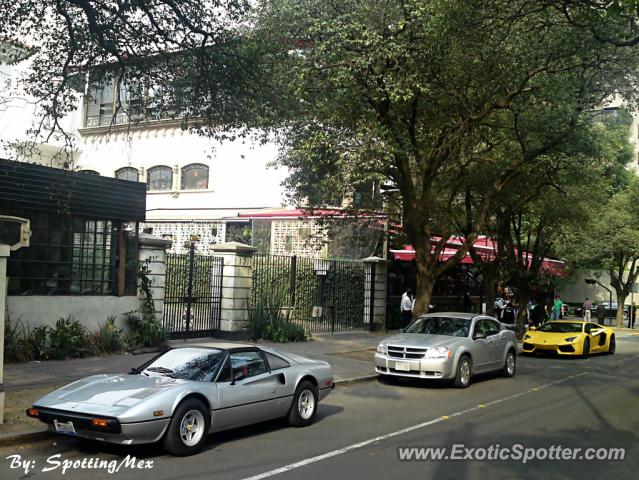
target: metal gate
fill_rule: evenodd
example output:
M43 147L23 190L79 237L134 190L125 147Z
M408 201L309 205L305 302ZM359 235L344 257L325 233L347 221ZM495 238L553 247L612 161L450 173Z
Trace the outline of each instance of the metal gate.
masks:
M313 332L327 332L363 330L369 327L364 322L366 304L365 293L366 269L361 261L322 260L305 258L294 256L283 256L255 254L253 260L253 278L252 301L254 305L263 297L284 296L284 309L289 320L303 326Z
M195 254L195 246L191 244L188 254L167 254L164 306L163 325L171 338L181 338L211 336L220 330L223 258L218 257Z

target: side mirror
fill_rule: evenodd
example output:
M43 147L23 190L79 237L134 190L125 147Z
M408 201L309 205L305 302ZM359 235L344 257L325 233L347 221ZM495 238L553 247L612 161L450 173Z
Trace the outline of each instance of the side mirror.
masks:
M399 333L404 333L404 328L400 328L402 329L399 329Z
M476 340L480 339L484 339L486 338L486 334L482 332L477 332L473 335L473 339Z
M598 335L604 331L601 329L594 329L592 330L591 330L590 334L594 336L594 335Z
M528 329L532 331L533 331L537 329L537 328L536 326L532 326Z

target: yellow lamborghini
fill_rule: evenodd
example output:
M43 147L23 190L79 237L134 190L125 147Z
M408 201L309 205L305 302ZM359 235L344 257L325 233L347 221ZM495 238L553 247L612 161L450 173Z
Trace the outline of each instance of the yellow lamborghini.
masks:
M523 338L523 353L535 353L540 352L587 357L592 353L605 353L614 354L616 347L614 330L594 323L575 320L560 320L549 322L535 329L534 327L527 331Z

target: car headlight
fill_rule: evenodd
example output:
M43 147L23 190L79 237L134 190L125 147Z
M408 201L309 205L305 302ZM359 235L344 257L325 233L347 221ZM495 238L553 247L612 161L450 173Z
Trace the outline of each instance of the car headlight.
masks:
M525 334L523 338L525 340L531 339L532 338L529 334Z
M452 350L447 347L437 347L432 349L428 349L424 357L424 358L429 359L435 359L452 358Z
M563 339L567 342L573 342L578 337L574 336L572 337L570 337Z
M377 348L377 353L387 355L388 351L388 349L386 345L380 343Z

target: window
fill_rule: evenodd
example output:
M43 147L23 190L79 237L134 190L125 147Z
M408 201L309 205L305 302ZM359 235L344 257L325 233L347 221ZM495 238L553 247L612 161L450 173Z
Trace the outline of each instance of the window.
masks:
M113 122L114 106L114 101L115 93L114 82L111 80L92 88L87 98L86 109L86 127L107 126Z
M240 380L262 374L268 371L266 364L260 352L256 351L247 351L243 352L235 352L230 354L224 367L222 370L218 379L219 382L227 382Z
M290 363L280 357L270 353L266 352L266 356L271 370L276 370L290 367Z
M105 220L16 209L6 213L31 219L31 232L30 247L20 249L12 253L8 260L8 290L10 295L114 295L118 292L117 284L118 230L122 227L119 223ZM135 295L137 278L137 249L134 236L127 238L126 268L124 278L126 295Z
M125 167L120 169L116 170L115 177L119 179L131 181L138 181L139 177L138 169L131 167Z
M211 382L217 370L220 363L224 357L222 350L202 348L179 348L169 350L146 366L143 371L146 374L152 376L166 376L179 379L194 381Z
M148 170L147 185L147 190L154 191L167 191L172 189L173 171L169 166L157 166L151 168Z
M83 170L79 170L78 174L79 173L90 175L99 175L99 172L95 171L96 170L85 169Z
M186 190L202 190L208 188L208 182L209 170L208 166L201 164L191 164L182 168L181 185L181 189Z

